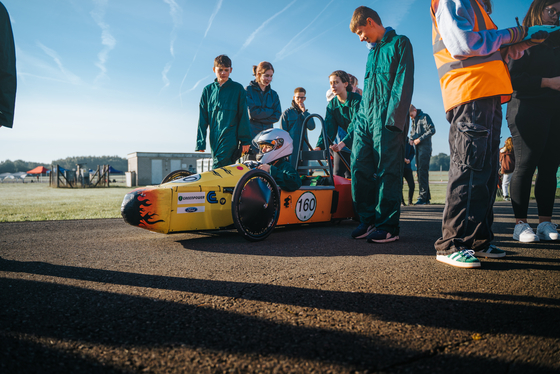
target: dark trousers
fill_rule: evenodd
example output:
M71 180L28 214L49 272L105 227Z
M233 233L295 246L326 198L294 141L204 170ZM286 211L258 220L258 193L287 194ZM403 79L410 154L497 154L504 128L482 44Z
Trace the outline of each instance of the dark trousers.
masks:
M535 195L539 216L552 217L557 184L556 175L560 161L560 153L558 149L558 140L560 136L560 117L557 112L558 108L547 102L542 102L535 100L522 100L513 99L508 105L508 123L512 136L515 158L515 167L510 185L512 204L515 218L527 218L533 175L538 167L538 172L535 184Z
M447 119L450 123L449 143L450 147L450 165L446 199L442 222L442 237L435 242L435 249L439 255L447 255L462 249L468 249L479 250L488 247L494 236L491 228L493 221L493 206L495 199L498 177L498 160L502 115L502 111L499 96L478 100L458 106L447 113Z
M351 162L350 157L351 153L342 151L340 152L334 152L333 159L333 171L334 175L340 176L349 179L351 178L351 170L349 169ZM346 161L346 165L343 163L342 158Z
M408 203L411 204L412 202L415 188L415 184L412 169L410 168L406 168L405 166L404 170L403 177L407 183L409 189L408 194ZM404 198L403 196L402 201L404 204Z
M419 194L418 198L427 201L431 200L431 197L429 185L429 167L432 150L431 139L424 141L416 146L416 159L418 180L419 190L418 188ZM426 144L422 143L426 142Z

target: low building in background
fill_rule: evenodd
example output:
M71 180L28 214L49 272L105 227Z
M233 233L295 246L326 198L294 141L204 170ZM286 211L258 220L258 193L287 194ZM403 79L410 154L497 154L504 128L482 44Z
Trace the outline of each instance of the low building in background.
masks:
M198 152L194 153L162 153L140 152L135 152L127 155L128 163L128 173L130 173L126 180L131 179L133 186L138 186L160 184L164 177L172 171L181 170L186 170L197 174L197 159L211 158L211 154Z

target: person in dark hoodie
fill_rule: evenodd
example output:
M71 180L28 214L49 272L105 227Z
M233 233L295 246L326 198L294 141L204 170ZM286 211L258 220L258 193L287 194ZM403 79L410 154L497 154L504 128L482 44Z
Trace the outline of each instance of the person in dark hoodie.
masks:
M293 141L294 147L294 153L298 152L300 143L303 123L310 114L306 108L304 103L306 99L306 90L302 87L298 87L294 90L294 94L292 102L292 106L284 111L281 118L281 128L289 133ZM307 130L314 130L316 126L312 118L307 123L306 129L304 132L304 138L307 143L309 143L307 134ZM293 167L297 169L295 154L290 155L290 162ZM303 149L307 149L304 141Z
M415 156L415 149L409 141L408 136L405 143L405 160L404 168L403 177L406 181L409 189L408 194L408 205L412 205L413 197L415 188L415 184L412 169L412 161ZM402 198L402 205L406 207L404 196Z
M411 125L410 134L410 145L415 146L416 159L419 190L418 200L415 205L424 205L430 203L431 197L429 186L429 167L432 150L432 143L431 138L436 131L430 116L425 113L421 110L411 105L410 110Z
M255 78L246 88L247 104L249 109L250 129L251 139L264 130L272 128L274 124L280 119L282 112L278 94L270 88L270 84L273 78L274 69L271 63L264 61L253 67L253 74ZM252 145L252 154L249 158L254 160L259 150Z

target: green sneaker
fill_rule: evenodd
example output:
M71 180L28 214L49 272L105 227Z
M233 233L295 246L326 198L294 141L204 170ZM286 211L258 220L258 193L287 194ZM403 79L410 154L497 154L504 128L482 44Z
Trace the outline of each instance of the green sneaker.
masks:
M506 252L500 249L493 245L489 245L489 247L485 249L477 251L474 252L474 256L479 257L494 258L498 258L505 257L506 253Z
M456 267L469 268L477 268L481 266L480 261L473 255L475 251L466 249L447 255L437 255L436 260Z

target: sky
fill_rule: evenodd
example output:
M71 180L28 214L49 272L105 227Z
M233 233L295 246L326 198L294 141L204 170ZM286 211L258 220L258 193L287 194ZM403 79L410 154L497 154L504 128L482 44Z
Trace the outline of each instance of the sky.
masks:
M212 68L215 56L226 54L233 60L232 79L246 87L253 78L252 67L262 61L270 61L276 70L271 86L279 95L283 111L290 107L294 88L301 86L307 90L306 106L311 113L325 114L329 75L336 70L343 70L357 77L362 88L368 49L348 28L355 7L365 5L377 11L383 23L411 39L415 60L415 81L413 104L431 116L436 128L433 143L433 155L449 152L448 131L431 44L431 20L428 0L379 0L375 1L333 0L59 0L1 0L10 14L16 47L18 89L13 130L0 126L0 162L9 159L45 163L68 157L91 156L125 156L135 152L194 152L198 118L198 106L202 89L215 78ZM530 4L529 0L494 0L493 20L500 29L515 26L515 16L522 20ZM510 134L504 117L502 129L502 144ZM312 143L318 136L318 129L311 134Z

